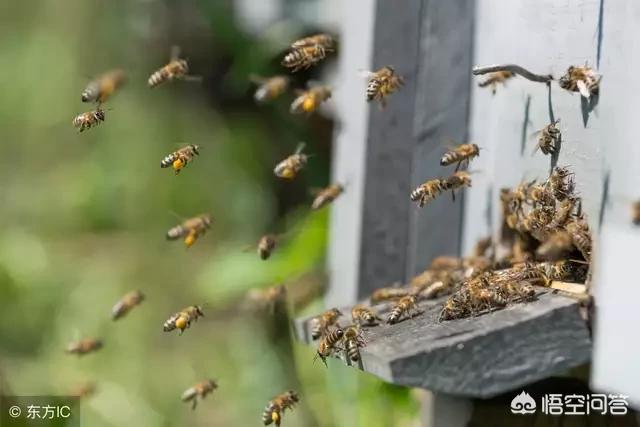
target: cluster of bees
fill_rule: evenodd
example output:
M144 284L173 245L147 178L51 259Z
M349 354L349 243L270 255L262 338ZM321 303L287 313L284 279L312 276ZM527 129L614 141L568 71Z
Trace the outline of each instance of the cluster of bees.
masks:
M103 106L128 81L125 72L120 69L107 72L92 80L81 94L82 102L96 104L95 109L77 115L71 122L81 133L105 122L106 115ZM329 34L317 34L294 41L280 64L293 73L315 66L336 50L336 43ZM338 340L344 344L349 360L359 360L359 349L365 344L359 324L367 325L377 320L363 307L361 312L354 314L357 325L334 331L330 330L333 323L328 320L326 325L321 327L326 350L317 354L324 360ZM367 73L368 81L365 93L365 100L379 102L383 107L388 97L403 85L403 80L391 66L386 66L377 71ZM206 213L184 220L166 232L167 241L182 240L187 249L195 244L213 225L211 214ZM188 61L180 57L179 49L173 48L169 62L149 76L147 83L150 89L178 80L202 80L199 76L190 75ZM318 110L321 104L331 98L332 92L328 85L307 85L307 90L297 90L289 111L294 114L310 114ZM262 103L272 101L284 94L290 87L291 79L284 74L270 77L251 76L250 80L257 85L254 95L255 102ZM300 398L295 391L290 390L274 397L267 405L263 413L262 420L265 425L273 424L280 426L284 412L293 408ZM277 178L292 180L304 169L310 156L304 153L304 143L300 143L293 153L275 165L273 172ZM205 314L201 305L192 305L173 314L163 323L163 332L178 331L180 336ZM177 176L201 154L201 146L189 144L165 156L160 162L161 168L172 169ZM219 387L214 379L206 379L187 389L181 396L181 400L188 403L195 409L199 402ZM112 317L114 321L121 319L145 300L145 295L137 290L125 294L112 308ZM311 210L318 210L333 202L344 190L344 185L335 183L315 192ZM100 339L85 338L67 345L67 353L81 356L100 350L104 344ZM269 259L282 235L266 234L260 238L255 246L261 260ZM284 297L283 287L275 287L273 292L260 293L260 301L276 301ZM78 388L76 395L87 396L95 392L95 384L91 383Z

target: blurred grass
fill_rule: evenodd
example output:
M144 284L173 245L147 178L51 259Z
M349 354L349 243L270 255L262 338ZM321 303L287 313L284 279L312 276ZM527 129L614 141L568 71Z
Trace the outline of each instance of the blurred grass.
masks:
M332 361L329 370L313 362L313 349L293 343L295 366L288 363L266 334L264 319L239 310L235 304L250 288L270 286L323 268L328 210L309 214L307 187L325 185L329 178L328 130L318 133L328 123L289 117L286 100L258 109L252 104L246 77L252 72L275 73L272 45L264 46L237 30L225 1L75 1L34 0L27 2L4 2L0 15L0 66L8 75L0 81L2 123L0 233L0 386L3 392L21 395L64 394L85 381L96 381L97 394L83 402L83 425L104 426L258 425L267 399L301 381L303 404L310 409L288 412L283 425L361 426L406 426L414 420L418 408L406 389L394 388ZM78 99L89 78L115 66L128 71L129 83L108 103L105 123L80 135L69 124L75 115L90 108ZM196 72L204 77L203 85L181 82L148 90L145 78L166 60L172 43L182 44ZM180 221L173 213L186 217L210 211L215 220L212 229L190 249L164 239L166 230ZM292 151L301 139L316 156L295 183L280 183L272 175L274 163ZM180 336L163 333L160 326L169 315L187 305L206 303L207 317ZM178 176L158 167L159 160L182 143L201 144L201 155ZM221 387L192 413L178 398L184 389L207 377L217 378ZM288 232L268 263L260 261L255 253L241 251L267 232ZM139 288L148 299L118 323L110 320L111 306L126 292ZM106 345L97 353L78 359L62 352L69 341L86 336L101 337Z

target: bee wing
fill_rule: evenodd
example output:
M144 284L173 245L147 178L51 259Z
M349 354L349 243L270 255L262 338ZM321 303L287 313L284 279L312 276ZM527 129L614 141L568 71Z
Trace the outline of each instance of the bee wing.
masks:
M300 142L297 146L295 152L295 154L300 154L304 149L306 145L306 143L304 142Z
M257 84L263 84L267 79L256 74L252 74L254 73L250 74L248 78L250 82Z
M254 243L253 245L249 245L242 248L242 252L248 252L253 250L257 247L256 246Z
M203 77L202 76L194 75L185 75L183 78L184 81L189 82L201 82L203 81Z
M358 75L364 79L369 79L376 74L372 71L361 69L358 70Z
M577 86L577 87L581 95L587 99L589 99L591 94L583 80L579 80L576 82Z
M177 45L173 45L171 48L170 55L171 62L172 61L178 60L181 52L181 48Z

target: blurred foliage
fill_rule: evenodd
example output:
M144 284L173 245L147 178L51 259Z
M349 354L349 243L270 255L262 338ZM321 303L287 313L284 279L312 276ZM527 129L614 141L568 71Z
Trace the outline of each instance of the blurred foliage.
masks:
M268 74L282 72L277 63L281 47L248 36L235 26L231 1L31 0L27 2L4 2L0 8L0 63L6 78L0 79L2 130L0 257L0 391L20 395L67 394L81 383L96 382L97 393L82 402L83 425L104 426L259 425L262 410L271 396L295 386L301 388L303 407L285 415L284 426L404 426L416 421L417 405L407 390L389 386L331 360L330 370L312 362L314 350L287 339L275 345L265 332L265 317L238 309L246 290L285 282L323 268L328 210L310 214L308 188L328 184L332 122L321 117L307 119L289 116L286 99L259 108L252 103L249 73ZM107 103L106 122L79 135L70 125L72 117L92 107L80 102L80 94L91 77L118 66L128 71L129 83ZM180 45L194 73L203 77L202 83L177 82L150 90L146 86L147 75L167 62L171 45ZM165 231L185 217L211 211L214 227L190 249L164 239ZM299 140L305 140L314 156L307 170L293 182L278 182L272 172L274 164L294 150ZM180 336L161 332L162 323L170 314L190 304L205 304L206 317ZM158 167L159 160L182 143L199 143L202 154L178 176ZM193 412L178 399L185 388L209 376L217 379L221 387ZM268 262L261 262L255 253L242 250L267 232L285 233L283 244ZM129 290L140 289L148 299L118 323L110 320L110 306ZM105 345L100 352L77 359L62 351L69 341L87 336L103 338ZM300 86L314 74L302 74L295 83Z

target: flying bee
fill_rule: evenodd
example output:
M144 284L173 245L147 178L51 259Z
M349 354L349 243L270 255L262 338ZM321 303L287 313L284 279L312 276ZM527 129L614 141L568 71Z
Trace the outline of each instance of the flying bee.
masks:
M313 210L318 210L332 202L344 191L344 187L340 184L333 184L319 191L316 195L312 203L311 208Z
M294 153L276 165L274 169L274 173L277 177L285 179L294 179L300 171L305 167L309 156L302 153L305 145L304 143L300 143Z
M299 39L295 41L291 44L291 48L294 49L311 46L321 46L327 49L333 49L335 44L333 38L329 34L321 33Z
M377 324L381 320L375 313L372 309L361 304L353 306L351 313L352 317L352 321L356 324L366 326L373 326Z
M180 50L177 46L174 46L171 51L171 55L169 63L168 63L149 76L148 81L148 86L152 88L165 83L180 79L198 78L194 76L188 76L189 68L187 61L179 58Z
M314 341L319 338L325 334L330 326L336 324L337 320L342 314L337 308L333 308L326 311L312 320L311 336Z
M446 152L442 157L440 161L440 166L448 166L454 163L457 163L455 171L458 171L462 164L465 163L467 167L472 159L479 156L480 150L477 144L469 143L461 144Z
M301 70L310 68L310 67L315 65L324 59L328 53L333 51L333 47L327 47L316 44L291 49L284 57L281 63L285 68L289 68L294 73Z
M292 103L290 107L290 112L293 114L303 113L310 114L316 111L322 103L329 99L332 95L331 89L327 86L314 86L305 91L297 91L297 98Z
M498 84L506 85L506 81L511 78L515 77L514 73L510 71L498 71L490 73L488 77L484 80L478 83L478 86L482 88L487 87L491 88L492 95L496 94Z
M80 356L96 351L102 348L103 344L101 340L90 338L86 338L79 341L73 342L68 345L65 351L70 354L76 354Z
M471 187L472 183L469 172L465 171L456 171L453 175L446 179L443 183L445 190L451 190L452 198L455 202L455 191L461 189L465 187Z
M393 307L390 313L387 318L387 324L394 324L400 321L400 320L403 315L408 318L420 313L417 303L417 297L412 294L406 296L401 298Z
M107 101L115 91L123 85L126 81L126 76L123 70L119 70L110 71L89 82L89 83L81 95L82 102L95 102L99 105Z
M640 201L637 201L633 202L631 207L632 219L632 223L635 225L640 225Z
M254 98L256 102L261 103L274 100L283 94L288 88L290 81L289 77L280 75L267 78L263 78L258 76L251 76L251 80L259 86L254 94Z
M360 353L359 349L365 346L366 342L362 336L362 331L359 325L353 325L344 329L343 338L344 348L346 359L352 362L358 362L360 359Z
M368 82L366 90L366 98L368 102L377 101L380 103L381 108L385 108L387 98L394 92L401 88L404 84L404 79L396 73L394 67L387 65L374 72L365 72L368 78Z
M328 331L320 340L318 344L318 347L314 361L319 357L327 367L326 358L330 356L337 350L342 350L338 346L344 335L344 331L340 328Z
M599 92L599 84L601 77L591 68L586 65L582 67L570 66L565 74L558 81L560 87L571 92L579 92L583 97L588 99Z
M285 409L292 409L299 400L298 394L294 390L290 390L277 396L270 400L263 413L262 420L264 425L269 425L273 423L278 427L280 426Z
M200 147L194 144L190 144L177 150L164 157L161 161L161 168L166 168L171 167L175 170L175 175L178 175L183 168L199 154Z
M286 294L287 294L285 286L279 285L281 286L275 286L265 289L253 289L249 291L246 298L250 308L268 309L271 314L273 314L278 304L286 302Z
M267 260L270 256L276 245L276 240L275 236L271 235L265 235L260 238L257 246L257 250L259 255L262 260Z
M112 319L115 320L119 319L127 314L131 310L138 305L143 301L145 297L141 292L136 290L137 291L132 291L124 295L124 297L115 304L112 309Z
M196 305L190 306L174 314L166 320L163 326L164 332L169 332L176 329L180 330L179 335L183 334L184 330L190 327L192 321L197 321L199 318L204 316L201 306Z
M561 230L557 230L548 236L548 237L536 250L536 254L540 257L546 259L557 259L571 250L573 246L571 235L567 231Z
M557 126L561 119L557 119L546 126L537 132L539 135L537 144L534 150L534 154L539 148L544 155L555 154L559 144L561 141L561 131Z
M386 287L384 288L377 289L371 294L370 299L371 303L376 303L390 300L399 299L408 295L410 290L404 288L392 287Z
M103 109L98 108L95 110L89 111L82 113L78 115L73 119L72 123L74 127L79 128L79 132L83 132L85 129L89 129L94 126L98 125L105 120L105 113Z
M410 199L414 202L418 202L419 207L423 207L428 202L434 199L441 193L447 190L447 181L436 177L436 179L432 179L425 182L412 191L410 195Z
M198 400L203 400L208 394L213 392L214 390L218 388L216 381L209 379L198 383L193 386L189 388L182 394L181 399L184 402L192 402L191 410L195 410Z
M209 214L204 214L186 220L181 224L169 229L166 236L168 240L174 240L184 238L184 242L187 248L191 247L197 240L201 236L211 227L212 220Z

